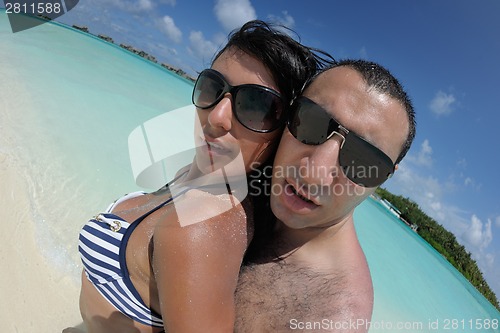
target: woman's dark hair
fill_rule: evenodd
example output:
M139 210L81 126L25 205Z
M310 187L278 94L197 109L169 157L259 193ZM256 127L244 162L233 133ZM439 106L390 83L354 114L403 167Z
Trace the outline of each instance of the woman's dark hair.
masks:
M293 31L285 27L271 24L258 20L254 20L246 23L238 30L233 31L229 36L229 40L225 47L217 53L213 61L217 60L223 52L231 48L237 48L245 53L253 56L259 60L267 67L271 74L287 104L288 105L296 96L300 95L305 84L319 69L335 64L335 59L327 53L317 49L305 46L296 41L282 31Z

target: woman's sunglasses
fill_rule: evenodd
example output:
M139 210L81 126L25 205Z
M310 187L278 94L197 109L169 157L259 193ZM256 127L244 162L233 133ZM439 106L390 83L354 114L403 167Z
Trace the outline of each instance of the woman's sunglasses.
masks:
M251 130L257 132L265 133L273 131L283 125L285 120L285 104L280 94L272 89L260 85L252 84L246 84L235 86L231 86L225 79L223 75L212 69L205 69L200 74L194 86L192 97L192 101L195 106L201 109L208 109L213 107L222 100L227 93L230 93L232 97L232 109L236 118L242 125Z
M373 145L344 127L328 114L326 110L311 100L305 97L299 97L292 105L287 126L292 135L298 140L305 144L312 145L319 145L325 142L335 134L339 135L343 139L341 145L339 156L339 162L345 175L353 182L358 185L365 187L375 187L380 185L392 175L395 169L394 164L389 156Z

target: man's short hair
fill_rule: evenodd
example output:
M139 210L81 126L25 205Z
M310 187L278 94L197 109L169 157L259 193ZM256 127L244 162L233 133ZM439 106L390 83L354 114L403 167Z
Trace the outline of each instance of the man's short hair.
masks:
M374 62L358 59L344 59L321 71L316 76L332 68L344 66L352 68L362 76L367 85L382 94L386 94L397 100L404 108L407 114L409 126L409 130L407 138L396 161L396 164L402 160L410 148L416 133L416 122L414 109L411 101L400 82L384 67ZM314 81L314 78L310 81L310 82Z

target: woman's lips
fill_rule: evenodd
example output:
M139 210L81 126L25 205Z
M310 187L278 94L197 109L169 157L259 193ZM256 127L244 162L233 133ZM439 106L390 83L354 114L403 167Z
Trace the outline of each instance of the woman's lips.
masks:
M231 145L228 144L219 139L216 139L210 136L205 134L205 135L200 137L200 146L206 150L208 152L212 154L222 155L226 155L231 154L234 150Z
M213 138L208 135L203 136L198 136L199 140L197 144L197 156L198 161L206 161L204 163L208 163L212 165L216 168L222 167L227 164L237 156L239 152L239 145L220 138Z

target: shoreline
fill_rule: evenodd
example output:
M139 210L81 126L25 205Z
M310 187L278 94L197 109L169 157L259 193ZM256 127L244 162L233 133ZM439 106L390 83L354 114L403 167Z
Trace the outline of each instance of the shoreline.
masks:
M43 255L37 243L34 219L29 209L30 201L28 185L11 157L6 153L0 153L0 209L3 231L0 237L0 264L3 268L4 273L0 275L0 296L2 300L0 307L0 326L4 332L31 332L46 333L60 332L67 327L74 326L79 327L82 321L80 316L78 303L79 291L79 285L75 283L74 277L63 273L64 267L54 267Z

